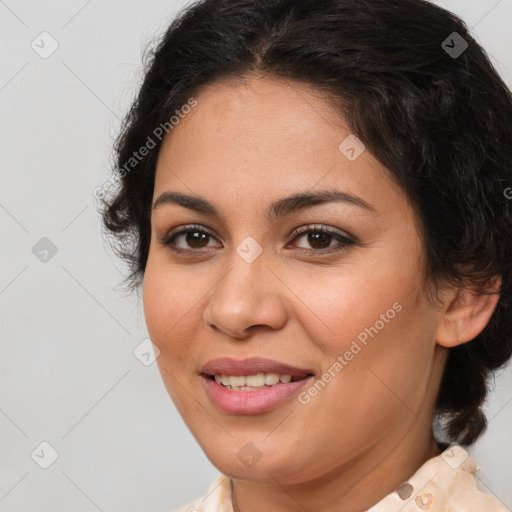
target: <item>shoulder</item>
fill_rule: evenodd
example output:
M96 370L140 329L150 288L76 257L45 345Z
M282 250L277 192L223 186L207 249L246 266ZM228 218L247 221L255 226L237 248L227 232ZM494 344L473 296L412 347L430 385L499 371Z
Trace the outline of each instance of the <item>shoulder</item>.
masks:
M224 475L220 475L209 487L205 495L174 511L175 512L233 512L231 501L231 490L229 478Z

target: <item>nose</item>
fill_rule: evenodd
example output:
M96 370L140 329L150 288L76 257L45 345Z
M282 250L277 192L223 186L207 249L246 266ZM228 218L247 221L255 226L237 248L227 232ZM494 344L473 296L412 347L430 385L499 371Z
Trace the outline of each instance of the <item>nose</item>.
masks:
M205 324L212 330L223 333L228 337L242 340L248 338L256 331L273 330L281 329L285 324L288 316L287 301L287 288L270 267L267 259L263 253L254 261L250 263L242 258L235 251L229 263L229 270L223 272L212 289L210 299L204 310L203 317Z

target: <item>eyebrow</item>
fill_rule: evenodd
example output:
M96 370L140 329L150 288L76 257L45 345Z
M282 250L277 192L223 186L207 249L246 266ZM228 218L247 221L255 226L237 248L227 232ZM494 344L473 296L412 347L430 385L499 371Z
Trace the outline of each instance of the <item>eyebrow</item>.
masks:
M341 202L359 207L374 213L378 213L375 208L359 197L340 190L333 189L314 192L299 192L280 199L276 200L270 204L267 214L267 220L274 222L292 213L299 211L318 205L334 202ZM223 218L217 207L205 198L198 196L192 196L172 191L168 191L161 194L156 200L153 205L153 210L165 204L175 204L200 213Z

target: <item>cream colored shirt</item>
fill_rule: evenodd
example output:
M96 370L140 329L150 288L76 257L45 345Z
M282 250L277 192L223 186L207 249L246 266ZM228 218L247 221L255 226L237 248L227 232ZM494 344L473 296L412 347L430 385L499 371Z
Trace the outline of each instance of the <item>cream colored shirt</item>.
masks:
M393 492L371 507L367 512L419 512L423 511L438 512L507 512L506 508L494 497L481 491L477 487L474 475L481 467L468 454L460 445L453 444L438 456L432 458L423 464L412 477L402 484ZM233 512L230 481L226 476L221 475L209 488L204 497L198 499L174 512Z

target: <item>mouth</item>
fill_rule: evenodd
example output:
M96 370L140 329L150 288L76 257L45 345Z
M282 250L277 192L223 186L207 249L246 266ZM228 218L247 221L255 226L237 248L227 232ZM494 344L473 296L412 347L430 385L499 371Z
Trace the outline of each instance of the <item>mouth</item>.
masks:
M214 405L222 411L229 414L256 414L269 411L284 403L315 377L311 370L295 367L288 364L268 359L254 358L239 360L228 358L221 358L208 362L200 372L207 396Z
M257 357L253 357L240 360L228 357L222 357L210 361L201 368L201 373L210 377L218 375L221 376L252 376L260 374L275 374L301 378L310 375L314 373L311 369L301 368L279 361L266 358Z
M281 374L270 372L264 373L260 373L249 375L202 374L202 376L216 382L218 384L227 389L235 391L256 391L264 388L281 384L286 384L303 380L312 375L311 373L303 376L293 376L289 374Z

